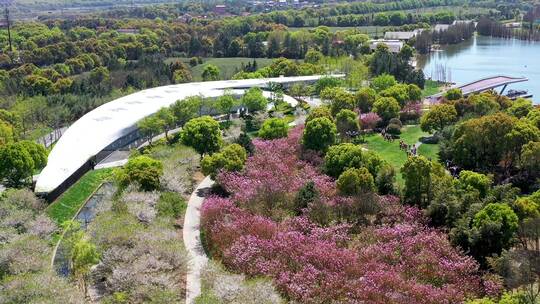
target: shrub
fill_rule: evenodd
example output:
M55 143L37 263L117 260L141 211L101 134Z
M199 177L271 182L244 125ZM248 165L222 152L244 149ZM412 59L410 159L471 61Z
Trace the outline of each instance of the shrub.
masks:
M335 143L336 139L337 131L336 125L330 120L327 118L323 117L314 119L307 123L304 131L303 138L303 145L308 149L319 151L326 151L328 147Z
M287 121L283 119L277 118L270 118L265 121L262 125L258 133L258 136L264 139L268 140L280 138L287 136L288 129L289 127Z
M354 195L362 193L371 192L375 189L374 181L373 177L366 168L361 168L357 169L353 168L348 169L342 173L339 177L337 181L337 187L342 194L349 195Z
M182 215L183 215L187 207L185 200L183 199L181 195L175 192L162 192L160 195L159 200L156 206L157 211L159 216L171 217L172 218L177 218Z
M160 184L160 179L163 174L163 166L161 161L145 156L136 156L138 157L131 158L123 168L115 171L116 179L120 187L124 188L133 183L138 184L142 191L151 191L159 188Z

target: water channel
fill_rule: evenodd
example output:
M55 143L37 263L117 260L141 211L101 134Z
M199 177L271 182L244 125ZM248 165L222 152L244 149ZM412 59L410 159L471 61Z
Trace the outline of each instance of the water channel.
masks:
M87 201L75 218L75 220L80 222L82 230L86 230L89 224L96 216L100 209L99 208L102 202L110 200L115 193L116 189L112 183L104 183L99 188ZM53 265L56 272L61 276L68 277L71 270L69 260L67 255L68 253L66 248L61 240L55 255L54 258Z
M526 77L530 81L511 85L507 89L514 89L525 90L534 95L533 99L536 104L540 104L540 42L532 42L513 39L507 39L479 36L475 36L474 38L459 44L447 46L440 50L418 58L418 66L423 69L427 78L463 84L486 77L500 75L519 77Z

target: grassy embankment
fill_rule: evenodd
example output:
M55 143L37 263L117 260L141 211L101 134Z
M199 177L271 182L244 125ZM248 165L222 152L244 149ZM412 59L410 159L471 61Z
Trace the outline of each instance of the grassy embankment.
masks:
M396 176L397 182L401 185L403 185L403 180L400 171L401 168L407 159L406 152L399 149L399 139L392 142L385 141L380 134L373 134L366 137L366 142L363 146L370 150L377 152L380 156L394 167L396 171ZM403 127L400 137L406 143L410 145L417 143L421 137L429 135L428 133L422 131L418 125L408 125ZM418 150L419 154L434 160L438 159L437 153L439 148L438 145L432 144L422 144Z
M88 172L57 199L47 207L46 212L57 224L61 224L66 221L71 219L75 216L77 212L86 201L97 189L103 182L110 178L111 178L113 169L102 169L98 170L93 170Z

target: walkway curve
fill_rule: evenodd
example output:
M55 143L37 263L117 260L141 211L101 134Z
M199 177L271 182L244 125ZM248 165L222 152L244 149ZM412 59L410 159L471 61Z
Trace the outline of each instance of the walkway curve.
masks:
M197 187L193 192L189 200L184 219L183 236L184 245L189 255L190 259L186 281L186 304L193 304L195 299L201 294L201 272L208 260L201 242L200 219L200 210L206 195L214 183L214 182L208 175Z

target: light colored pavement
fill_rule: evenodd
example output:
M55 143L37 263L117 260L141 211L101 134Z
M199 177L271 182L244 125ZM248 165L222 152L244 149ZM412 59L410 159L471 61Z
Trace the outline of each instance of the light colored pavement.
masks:
M196 297L200 295L201 291L201 272L208 260L203 248L200 236L200 210L205 198L214 182L208 175L197 187L193 192L189 200L184 220L183 235L183 239L185 247L190 257L190 261L188 269L186 284L186 304L193 304Z

